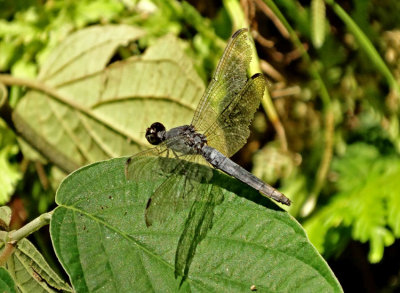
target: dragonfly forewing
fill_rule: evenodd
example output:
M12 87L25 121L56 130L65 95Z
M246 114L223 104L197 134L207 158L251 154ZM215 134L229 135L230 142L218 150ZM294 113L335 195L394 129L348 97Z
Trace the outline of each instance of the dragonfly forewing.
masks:
M247 71L251 60L252 52L252 43L247 29L241 29L234 34L230 40L219 62L212 79L208 87L203 95L195 112L192 123L198 131L203 132L207 130L217 119L220 114L242 89L246 83L247 79Z
M220 114L212 125L204 133L206 136L208 141L208 145L218 150L227 157L230 157L238 151L246 142L250 133L249 127L251 122L263 96L265 88L265 78L260 74L256 74L249 79L242 89L231 101Z

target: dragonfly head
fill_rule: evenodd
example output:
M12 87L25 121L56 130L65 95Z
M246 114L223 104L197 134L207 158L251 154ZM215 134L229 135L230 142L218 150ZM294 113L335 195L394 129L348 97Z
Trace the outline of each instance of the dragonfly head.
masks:
M165 126L162 124L158 122L154 122L146 131L146 135L145 136L149 143L153 145L157 145L161 143L164 139L165 135Z

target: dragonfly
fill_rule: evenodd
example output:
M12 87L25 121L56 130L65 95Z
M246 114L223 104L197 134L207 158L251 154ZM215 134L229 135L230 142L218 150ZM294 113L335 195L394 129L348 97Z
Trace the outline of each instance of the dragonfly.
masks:
M141 180L145 173L148 177L161 176L164 180L155 190L147 202L145 218L148 227L156 221L161 222L173 211L179 210L188 202L201 193L198 187L212 179L212 167L218 169L250 186L265 196L285 205L290 205L291 201L283 194L228 158L244 146L250 134L249 126L264 94L266 83L262 74L257 73L248 78L248 68L252 58L253 44L247 28L243 28L235 32L230 39L217 66L210 83L201 98L190 124L176 127L169 130L160 122L153 123L146 131L145 137L149 143L155 147L138 153L127 159L125 166L125 174L128 180Z

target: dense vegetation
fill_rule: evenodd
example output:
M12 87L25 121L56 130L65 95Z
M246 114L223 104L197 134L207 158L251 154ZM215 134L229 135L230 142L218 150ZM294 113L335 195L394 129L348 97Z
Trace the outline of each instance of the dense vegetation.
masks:
M81 1L1 1L0 24L0 204L10 206L12 217L6 207L1 210L2 227L17 231L31 220L41 215L39 226L47 224L55 206L73 206L83 198L89 202L94 195L100 200L101 194L97 187L107 188L121 181L120 159L92 165L75 173L85 173L85 178L70 177L59 187L65 176L80 167L98 161L132 154L146 147L142 132L152 121L161 120L172 126L188 123L202 91L209 80L229 37L236 29L248 26L255 41L259 61L252 70L263 72L270 82L269 96L265 97L252 125L252 133L246 145L233 159L287 195L294 203L286 210L302 224L311 243L328 262L344 290L394 291L400 287L399 265L392 262L399 255L400 219L400 146L399 123L400 32L398 28L399 1L340 1L326 0L242 1L226 0L218 4L213 1L146 1L86 0ZM244 196L258 205L231 198L225 194L225 203L212 202L217 216L237 210L237 221L231 224L249 229L263 222L266 228L256 232L271 238L282 238L274 248L292 243L287 249L289 254L305 242L304 255L315 259L315 268L327 283L316 281L311 286L332 286L333 290L339 290L334 277L307 241L301 229L290 216L277 210L268 202L254 199L254 194ZM59 219L68 218L68 211L57 208L51 226L55 256L48 231L35 232L27 241L23 233L12 258L16 267L32 260L39 265L27 273L32 280L29 286L38 286L44 279L48 287L67 291L71 289L53 270L64 275L59 260L73 279L66 255L61 255L62 233L72 235ZM129 104L124 101L108 106L109 100L95 100L93 92L102 90L113 99L124 95L112 85L113 77L141 87L125 88L132 97L164 97L164 104L148 99ZM222 252L210 239L218 233L192 239L197 244L204 240L205 249L198 251L199 258L185 259L183 267L195 275L208 257L205 250ZM165 274L170 274L168 263L173 261L177 238L152 242L155 253L166 256ZM133 219L142 219L142 211L134 208L126 212L130 220L118 220L120 229L142 229L132 224ZM190 83L192 88L179 97L180 89L167 89L171 77L182 83ZM307 275L306 269L299 265L302 276L295 277L289 266L280 267L279 279L286 274L298 281ZM118 193L114 193L86 208L107 208ZM68 185L79 186L82 179L93 191L66 192ZM114 178L102 183L89 181L102 171ZM83 231L96 231L94 223L73 222ZM0 259L3 266L13 250L5 245ZM279 230L283 222L298 233L294 236ZM0 269L1 281L10 283L8 272ZM164 118L163 106L178 115ZM205 290L193 280L192 289ZM256 262L259 258L249 252L249 260ZM264 256L267 264L275 255ZM217 260L226 263L230 258L226 256ZM110 83L101 88L105 76ZM179 98L183 106L176 105L174 98ZM101 34L103 38L91 38L94 33ZM129 279L130 270L120 276ZM217 220L213 229L222 229ZM239 186L235 194L245 193ZM265 214L262 206L270 207ZM232 255L236 249L231 242Z

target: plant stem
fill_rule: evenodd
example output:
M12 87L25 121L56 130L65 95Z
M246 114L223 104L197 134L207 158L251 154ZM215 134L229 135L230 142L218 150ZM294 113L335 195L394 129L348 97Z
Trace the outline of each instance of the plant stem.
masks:
M240 1L234 0L224 0L223 3L224 7L226 8L227 12L231 19L233 26L234 31L241 28L248 27L248 23L244 16L244 14L239 2Z
M9 232L8 237L8 241L6 242L13 244L33 233L38 230L42 227L49 224L53 211L51 211L41 215L24 226L17 230L16 230Z
M38 230L42 227L49 224L53 211L51 211L41 215L35 219L24 226L17 230L14 230L8 233L1 231L0 235L0 239L5 242L5 246L0 256L0 266L2 266L6 263L8 259L12 254L17 243L17 242Z
M4 248L0 256L0 266L4 266L8 259L12 254L14 250L14 245L10 243L6 243Z

